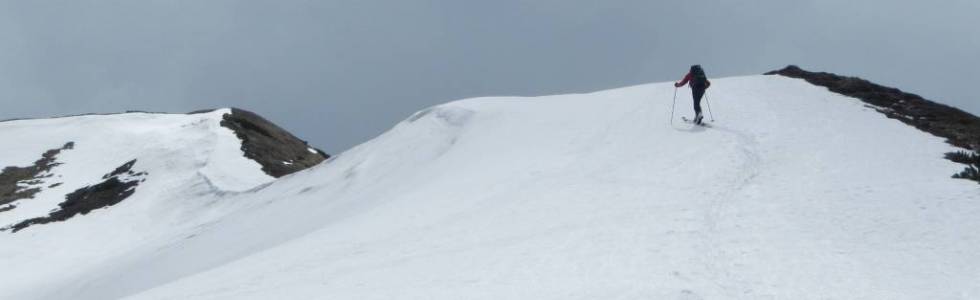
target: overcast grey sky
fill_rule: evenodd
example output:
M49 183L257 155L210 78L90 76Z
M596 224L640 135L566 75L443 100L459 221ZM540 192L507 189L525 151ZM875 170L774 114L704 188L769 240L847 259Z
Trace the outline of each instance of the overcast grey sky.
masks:
M859 76L980 114L980 99L973 89L980 74L980 0L925 1L783 0L744 1L726 0L673 1L561 0L502 0L490 1L436 0L250 1L202 0L92 1L80 0L0 1L0 119L133 110L184 112L205 108L236 106L257 112L332 154L376 136L413 112L435 104L468 97L499 95L538 95L581 92L678 79L692 63L701 63L711 77L757 74L795 63L807 69ZM711 99L724 102L721 94Z

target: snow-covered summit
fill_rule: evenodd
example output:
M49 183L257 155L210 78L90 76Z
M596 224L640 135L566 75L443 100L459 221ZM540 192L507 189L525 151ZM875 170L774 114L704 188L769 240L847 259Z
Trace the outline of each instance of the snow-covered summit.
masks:
M420 111L382 135L308 170L239 192L214 193L192 188L143 209L159 213L147 223L166 221L169 227L153 227L152 234L115 236L126 229L111 228L112 238L90 230L96 226L127 226L130 219L87 218L90 225L64 226L56 232L0 235L0 259L8 272L0 273L0 298L25 299L307 299L838 299L969 299L980 295L980 232L980 188L973 182L948 178L962 167L942 157L954 148L941 139L887 118L861 102L799 80L778 76L750 76L715 79L707 97L715 120L708 129L679 122L679 115L691 115L689 90L678 90L674 123L670 123L673 86L666 82L584 94L525 98L481 98L453 102ZM155 174L137 162L133 170Z
M31 225L58 222L102 208L117 204L131 196L136 199L132 205L151 210L173 205L184 194L240 192L268 183L281 174L268 174L257 160L246 157L250 149L247 141L238 136L248 136L251 131L235 128L250 120L254 126L274 126L250 113L236 109L221 109L206 112L187 114L130 113L102 115L87 115L46 119L0 121L0 139L5 143L0 149L0 167L4 167L0 177L0 227L14 231L22 230Z

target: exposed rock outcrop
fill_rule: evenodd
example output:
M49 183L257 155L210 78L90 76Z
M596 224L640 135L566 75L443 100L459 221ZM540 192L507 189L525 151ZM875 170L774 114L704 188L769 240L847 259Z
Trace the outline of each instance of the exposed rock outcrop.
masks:
M144 181L147 173L133 171L132 169L136 162L135 158L103 176L104 181L94 185L84 187L66 195L66 200L58 205L59 209L52 212L47 216L24 220L8 228L15 232L34 225L63 221L80 214L84 215L94 210L118 204L133 194L140 182Z
M329 155L318 149L309 145L306 141L300 139L275 124L252 112L237 108L231 108L232 113L224 115L221 125L233 131L242 141L242 149L247 157L259 163L266 174L278 178L316 165L328 159ZM53 117L48 119L83 116L114 115L132 113L161 114L165 113L130 110L123 113L95 113L81 114ZM214 112L216 109L203 109L186 113L189 115ZM16 121L29 119L16 118L12 119L0 120L0 122Z
M226 114L221 122L221 125L232 130L242 141L242 149L247 157L257 162L262 166L262 170L269 175L278 178L316 165L331 157L325 153L310 146L307 142L302 140L258 115L242 109L233 108L231 114Z
M778 75L803 79L812 84L825 87L833 92L858 99L869 104L876 110L889 118L895 119L921 130L946 139L952 145L973 151L973 161L956 158L972 156L967 152L954 152L945 154L947 159L967 165L966 170L952 177L972 180L980 182L980 176L976 168L980 165L976 159L980 153L980 118L959 109L925 99L920 96L889 87L882 86L860 78L844 76L823 72L810 72L793 65L781 69L765 73L767 75Z
M75 143L69 142L60 148L52 149L43 153L41 159L35 161L33 165L25 167L9 166L3 168L0 172L0 212L12 210L15 206L12 205L4 206L18 200L34 198L32 197L42 189L37 184L44 178L44 174L60 164L56 159L57 155L63 151L73 149Z
M891 118L898 120L931 134L945 138L952 145L980 152L980 118L959 109L925 99L915 94L907 93L895 88L882 86L860 78L844 76L823 72L809 72L791 64L780 70L772 71L764 74L771 75L775 74L795 78L801 78L812 84L827 87L830 91L859 99L874 106L876 110Z

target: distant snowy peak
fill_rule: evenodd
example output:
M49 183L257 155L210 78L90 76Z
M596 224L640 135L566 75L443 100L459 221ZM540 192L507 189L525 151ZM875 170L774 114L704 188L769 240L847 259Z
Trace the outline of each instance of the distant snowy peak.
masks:
M36 225L66 220L117 204L132 197L147 193L144 201L166 201L177 193L200 189L197 193L244 191L272 181L276 178L308 168L324 161L329 156L258 115L241 109L232 108L193 112L188 114L166 114L135 112L116 114L77 116L43 119L0 121L0 138L4 143L0 148L0 228L14 232Z

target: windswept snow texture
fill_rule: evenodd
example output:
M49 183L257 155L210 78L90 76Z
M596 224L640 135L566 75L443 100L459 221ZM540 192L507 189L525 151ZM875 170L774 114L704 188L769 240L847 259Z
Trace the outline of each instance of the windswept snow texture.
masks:
M0 166L7 166L2 174L31 173L25 178L11 176L18 188L32 193L4 199L11 202L0 216L0 228L22 231L9 236L5 231L0 256L15 255L21 245L35 247L34 259L78 260L71 256L88 249L98 252L102 248L130 243L153 233L140 231L150 227L161 227L159 217L183 213L204 205L198 195L247 190L271 182L273 178L263 173L260 166L243 155L240 141L231 130L220 126L221 119L231 110L225 109L203 114L188 115L137 113L79 116L49 119L8 121L0 123ZM45 266L29 259L22 262L11 262L12 267L21 264L41 272ZM45 256L41 248L50 248L54 251L66 251L65 257ZM110 232L115 236L94 238L100 232ZM52 222L74 221L59 227ZM124 201L117 209L103 209ZM56 268L71 268L71 263ZM27 273L11 274L20 277Z
M691 115L689 89L679 90L676 123L669 125L672 83L646 85L587 94L526 98L482 98L454 102L421 111L379 137L333 158L330 162L242 193L218 193L196 190L129 209L133 220L87 218L84 225L53 227L33 235L0 235L0 258L5 269L0 276L0 299L759 299L976 299L980 292L980 190L975 183L947 177L961 167L941 156L955 149L938 138L882 116L861 103L798 80L773 75L715 79L708 94L716 121L710 129L681 123L679 115ZM138 228L124 223L140 219ZM149 184L159 172L150 171Z

